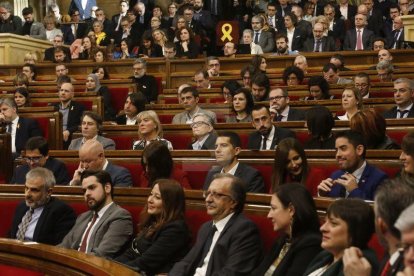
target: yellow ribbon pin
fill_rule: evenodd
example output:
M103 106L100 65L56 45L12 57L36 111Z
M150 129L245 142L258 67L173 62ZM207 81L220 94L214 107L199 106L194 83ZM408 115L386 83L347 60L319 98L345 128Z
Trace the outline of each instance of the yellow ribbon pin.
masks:
M231 35L230 35L232 31L232 25L228 23L224 24L223 23L221 30L223 34L223 36L221 38L222 42L223 41L227 39L230 41L234 40L233 39Z

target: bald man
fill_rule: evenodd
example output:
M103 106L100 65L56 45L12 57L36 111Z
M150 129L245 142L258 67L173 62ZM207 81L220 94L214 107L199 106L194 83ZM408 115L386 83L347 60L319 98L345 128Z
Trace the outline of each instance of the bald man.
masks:
M322 23L316 23L313 28L313 36L307 39L304 44L304 51L307 52L326 52L335 51L335 43L334 39L330 36L324 36L324 27Z
M103 170L107 172L111 175L112 181L115 187L127 187L132 186L132 178L130 173L127 169L113 164L106 159L103 147L101 143L96 140L88 140L83 144L79 150L79 155L80 163L78 169L74 173L73 178L70 183L71 186L79 186L81 183L81 175L84 170L98 171Z

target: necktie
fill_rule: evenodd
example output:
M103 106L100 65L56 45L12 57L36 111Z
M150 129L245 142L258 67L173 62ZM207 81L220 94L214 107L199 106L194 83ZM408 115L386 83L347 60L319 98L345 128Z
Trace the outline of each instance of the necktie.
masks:
M32 215L34 211L34 209L30 208L29 209L24 216L20 225L19 224L19 229L16 235L16 238L19 240L23 241L25 237L25 234L30 223L32 218Z
M406 118L409 112L409 110L403 110L405 111L399 110L398 111L399 115L400 114L399 118Z
M262 139L262 145L261 149L264 150L266 150L267 149L266 144L267 140L267 136L263 136Z
M255 34L254 43L257 44L259 43L259 32L255 32Z
M320 52L321 41L322 40L318 39L316 41L315 51L313 52Z
M395 49L397 48L397 44L400 32L401 31L396 31L395 33L393 47L391 48Z
M5 130L9 133L12 133L12 127L13 123L11 123L7 125L7 130Z
M357 30L357 50L363 50L362 45L363 45L362 42L361 30Z
M276 121L280 122L280 120L281 122L284 116L283 115L279 115L276 117Z
M203 264L204 260L208 253L210 249L213 239L214 235L217 230L217 229L215 225L213 225L210 230L204 245L200 261L198 267L201 267Z
M273 21L273 17L269 17L269 26L272 27L274 26Z
M80 246L79 251L87 253L86 252L86 248L89 235L89 233L95 222L98 217L97 213L94 213L94 215L90 224L86 231Z
M389 261L388 260L382 271L380 275L381 276L387 276L388 272L390 271L391 265Z

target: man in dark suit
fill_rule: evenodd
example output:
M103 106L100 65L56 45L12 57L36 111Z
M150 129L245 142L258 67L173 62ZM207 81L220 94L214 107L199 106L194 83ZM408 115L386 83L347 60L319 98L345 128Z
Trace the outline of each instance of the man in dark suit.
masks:
M113 185L119 187L127 187L132 186L132 178L129 170L123 167L119 166L113 164L105 158L105 154L103 146L99 141L91 139L93 140L88 140L80 147L79 152L79 157L80 163L77 170L76 169L74 173L73 178L70 182L70 186L77 186L81 185L81 177L84 170L98 171L103 170L109 173L111 177Z
M26 144L25 148L24 159L26 163L16 168L10 183L15 184L24 184L26 174L31 170L38 167L42 167L46 168L52 172L58 185L67 185L70 180L65 164L63 162L48 155L49 151L48 141L42 136L37 136L29 139Z
M304 40L306 40L308 38L312 37L312 25L309 21L305 20L303 20L303 8L296 4L295 3L292 7L291 11L297 18L296 28L300 29L301 31L305 36Z
M112 26L114 27L114 31L116 32L122 30L121 25L121 18L127 16L127 12L129 8L129 1L127 0L120 0L119 5L120 11L121 12L112 16Z
M55 60L55 49L58 47L62 47L63 51L65 52L65 56L69 59L69 62L71 60L71 56L70 49L67 47L63 47L63 36L59 34L54 37L53 42L54 46L49 48L45 50L44 61L50 61L54 62Z
M249 135L248 144L248 149L259 150L274 150L278 143L285 138L291 137L295 138L295 134L290 130L283 128L274 126L271 119L271 115L268 108L264 105L260 104L256 104L252 111L252 124L257 130Z
M289 48L293 51L301 51L303 48L303 44L306 38L306 34L302 33L302 29L296 27L296 25L298 21L296 15L292 13L287 13L284 18L285 30L283 33L289 38L289 34L292 34L292 41L288 41L290 45Z
M306 52L324 52L335 51L335 43L332 37L328 36L323 36L324 28L323 24L321 23L316 23L313 28L313 37L307 39L304 44L303 51Z
M253 42L261 46L262 50L264 53L268 53L273 51L275 47L275 43L272 32L267 31L263 30L264 23L264 19L260 16L254 16L251 21L253 32L254 30Z
M72 249L102 257L111 258L117 257L121 252L133 233L132 219L130 213L113 202L113 184L110 173L103 171L85 171L82 176L82 188L84 192L84 198L90 210L82 214L78 217L74 226L58 246L66 248Z
M403 48L404 36L404 26L402 20L400 16L398 16L394 18L393 25L394 29L390 34L390 36L386 39L389 43L388 45L388 49L401 49Z
M51 196L55 183L55 179L52 172L45 168L38 167L28 172L26 176L25 185L25 201L21 203L17 206L8 236L10 238L54 245L58 244L70 230L74 224L76 219L76 215L71 207L57 198Z
M327 4L324 8L324 14L326 18L328 18L329 22L329 26L328 37L332 37L336 45L338 50L342 49L342 46L344 42L345 36L345 21L341 18L337 16L336 15L335 7L330 4Z
M349 3L349 0L340 0L339 3L339 9L341 13L341 14L346 21L353 22L355 16L357 12L357 8L356 6Z
M246 194L243 181L238 178L228 174L221 174L216 175L204 195L206 203L207 213L212 217L212 221L209 221L202 225L197 235L197 241L189 253L169 271L169 275L174 276L207 275L250 275L251 271L256 268L261 259L262 254L260 238L256 225L242 214Z
M366 28L367 23L365 15L361 14L357 14L355 17L355 28L347 31L345 39L343 48L350 51L357 50L372 50L372 42L374 37L374 33L370 30ZM358 41L359 37L361 37L361 41Z
M376 233L382 244L387 250L382 259L378 275L394 275L404 269L404 255L402 250L399 250L400 246L401 233L394 225L401 213L414 202L414 191L408 182L403 178L398 178L393 180L389 180L379 187L375 195L375 215ZM344 265L344 275L365 275L365 268L363 265L363 257L355 246L345 250L343 259Z
M265 186L260 172L249 166L238 161L238 156L241 150L241 143L240 138L235 132L220 132L215 142L215 153L216 161L220 167L215 167L211 168L207 175L203 188L203 190L207 190L215 174L222 172L223 173L227 173L235 176L243 180L247 185L245 188L247 192L261 193L265 192Z
M85 108L82 104L73 101L74 93L74 88L72 83L66 82L61 84L61 87L58 94L60 101L60 103L53 104L56 110L62 113L63 129L63 133L64 149L67 149L72 139L73 132L77 131L80 124L80 119Z
M71 22L73 22L74 23L66 24L66 23L61 25L61 29L63 34L65 44L67 45L71 45L75 40L79 38L83 38L86 34L88 27L86 23L80 21L80 15L79 10L75 9L69 11L69 15L71 16Z
M367 24L366 28L374 32L374 35L377 36L384 37L384 24L383 15L381 11L377 9L373 9L373 0L364 0L363 4L359 5L357 11L358 14L363 14L367 16Z
M365 159L366 147L363 137L359 132L348 130L336 134L335 149L336 147L336 159L341 170L336 171L331 174L331 177L324 180L318 185L318 196L339 197L360 198L366 200L372 200L377 189L388 176L385 173L374 166L367 163Z
M11 134L12 152L14 158L19 157L22 150L23 150L28 139L35 136L42 136L42 131L39 126L37 122L33 119L20 117L17 112L17 108L16 104L13 99L9 98L2 98L0 101L0 124L7 125L6 130L8 132Z
M211 117L206 114L198 113L193 117L193 121L191 125L193 135L196 140L189 145L189 149L200 150L211 150L215 149L215 144L217 137L215 133L213 125L215 121Z
M266 14L268 18L268 21L269 27L275 30L275 32L280 32L285 29L284 25L284 21L282 17L282 19L277 17L277 11L278 5L275 3L268 3L267 6L267 10Z
M289 99L288 92L286 88L275 88L270 91L269 95L270 111L274 110L275 112L273 119L273 121L301 121L305 120L305 112L301 110L292 108L289 105Z
M279 4L277 10L277 17L283 22L285 15L291 12L291 4L288 3L288 0L278 0Z
M400 78L394 81L394 99L396 106L391 109L387 111L383 114L384 118L388 119L403 118L414 118L413 98L414 96L414 85L413 81L407 78Z
M146 73L147 68L147 64L146 60L142 58L139 58L134 61L133 68L134 76L131 78L137 87L137 91L142 92L146 97L148 103L155 102L157 101L158 93L158 88L156 80L154 76L148 75Z

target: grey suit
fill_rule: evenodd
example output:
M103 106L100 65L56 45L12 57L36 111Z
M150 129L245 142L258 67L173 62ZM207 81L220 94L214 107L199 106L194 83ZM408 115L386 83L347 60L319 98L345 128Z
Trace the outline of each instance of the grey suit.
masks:
M114 186L119 187L129 187L133 185L132 180L131 174L130 174L129 170L123 167L115 165L110 162L108 162L108 164L105 170L107 172L110 174L113 182Z
M186 124L188 119L188 112L186 111L179 113L174 116L172 122L172 124ZM204 110L206 109L199 108L198 112L196 113L200 113L205 114L211 117L216 124L217 122L216 114L213 112L209 110Z
M102 136L98 135L96 140L102 144L105 151L106 150L115 150L116 148L115 143L112 139L106 138ZM81 138L79 138L72 140L70 144L68 149L71 150L79 150L82 145L82 143L83 137Z
M275 43L273 35L271 32L265 31L262 30L262 31L259 37L259 41L258 45L260 45L264 53L268 53L273 51L275 47Z
M43 24L39 22L33 22L33 23L30 29L30 37L38 39L46 40L46 32L45 28Z
M117 256L124 249L124 245L128 242L133 233L132 219L130 213L126 210L113 203L112 204L98 221L90 235L89 244L86 253L90 253L97 256L113 258ZM89 211L82 214L78 217L74 226L58 246L66 248L78 250L80 246L83 234L86 230L88 224L91 220L93 216L93 211Z

